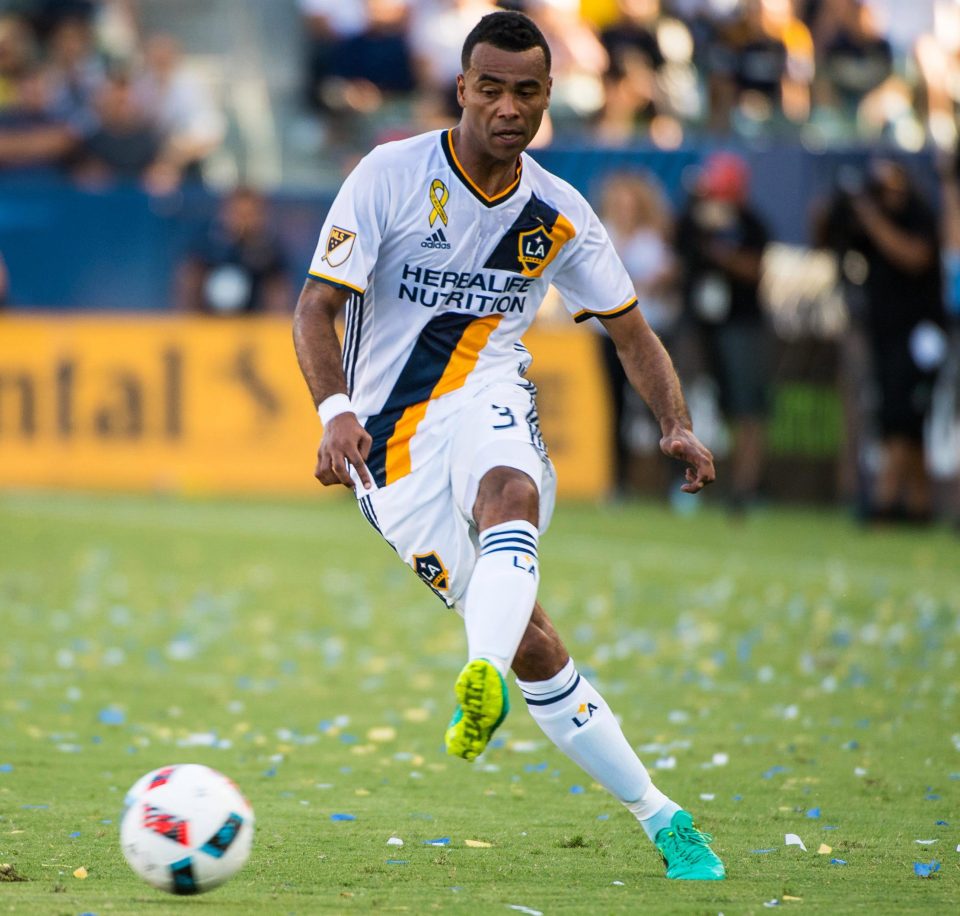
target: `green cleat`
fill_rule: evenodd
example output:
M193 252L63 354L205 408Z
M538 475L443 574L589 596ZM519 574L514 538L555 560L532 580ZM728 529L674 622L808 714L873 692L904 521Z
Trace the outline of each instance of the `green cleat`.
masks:
M477 659L468 663L459 675L455 687L458 704L445 734L445 740L448 754L472 761L483 752L493 734L503 721L509 711L509 700L506 682L497 669L485 659Z
M673 816L669 827L662 828L656 835L655 843L667 868L666 875L667 879L692 880L721 880L725 878L725 870L722 862L708 845L712 839L711 835L700 831L694 827L692 815L683 810L678 810Z

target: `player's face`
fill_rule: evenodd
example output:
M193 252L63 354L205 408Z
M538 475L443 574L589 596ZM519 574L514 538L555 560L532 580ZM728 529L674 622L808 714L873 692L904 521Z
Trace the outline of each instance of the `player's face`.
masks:
M538 130L549 103L551 83L542 49L537 47L520 52L505 51L481 42L473 50L468 71L458 77L458 100L463 110L462 133L469 142L477 144L480 152L495 160L512 161L532 141Z

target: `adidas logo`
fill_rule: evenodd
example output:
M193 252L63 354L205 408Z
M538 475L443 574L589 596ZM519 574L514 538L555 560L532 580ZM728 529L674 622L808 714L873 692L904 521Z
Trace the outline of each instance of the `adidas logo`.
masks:
M430 236L421 242L421 247L429 249L442 249L447 250L451 249L451 245L447 240L442 229L439 229Z

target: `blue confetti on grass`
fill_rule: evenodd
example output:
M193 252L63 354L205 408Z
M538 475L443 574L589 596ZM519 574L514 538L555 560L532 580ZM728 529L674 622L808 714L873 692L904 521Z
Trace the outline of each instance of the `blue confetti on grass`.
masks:
M344 813L334 813L330 815L330 821L341 822L349 822L354 821L357 819L355 815Z
M821 828L825 831L833 831L839 829L837 825L825 825Z
M936 801L941 799L941 797L938 793L929 792L925 795L925 799L931 801Z
M936 821L936 826L949 826L948 822L944 820L940 820Z
M771 767L762 774L762 779L768 780L779 774L787 771L786 767L778 764Z
M599 814L601 815L597 815L597 820L602 821L606 821L610 818L608 814Z
M543 772L547 770L549 765L546 761L541 763L531 764L526 764L524 767L524 771L528 773Z
M74 831L69 834L69 838L78 838L82 835L80 831Z
M830 860L830 864L843 866L847 865L847 861L842 859L837 858L833 858Z
M762 848L750 850L752 854L767 854L772 853L778 851L777 848Z
M914 862L914 873L919 877L926 878L939 871L941 866L940 862L936 860L932 860L930 863Z
M21 810L45 810L50 808L49 804L28 804L21 806Z
M569 790L570 794L576 794L574 795L584 794L587 790L581 785L572 785Z
M451 840L448 836L424 841L422 845L439 847L444 846L450 846Z
M821 814L821 810L819 806L814 808L810 809L806 812L806 818L816 819L820 818Z
M12 772L14 768L12 764L8 763L0 764L0 773L7 773Z
M340 743L348 744L350 745L355 744L359 741L358 737L352 734L344 733L339 736Z
M385 864L392 865L405 865L409 864L409 860L387 859Z
M126 720L125 713L121 710L115 707L106 707L98 712L98 720L101 724L110 725L123 725Z

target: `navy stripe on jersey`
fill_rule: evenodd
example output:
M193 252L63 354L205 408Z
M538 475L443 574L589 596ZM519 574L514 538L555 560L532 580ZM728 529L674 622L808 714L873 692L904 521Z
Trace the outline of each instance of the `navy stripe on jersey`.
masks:
M343 343L342 364L347 386L348 395L353 392L364 317L364 295L354 293L348 301L346 312L346 322Z
M560 215L558 211L541 200L536 195L532 194L508 232L500 241L484 265L488 269L499 269L521 273L525 269L519 258L520 244L520 234L542 228L548 233L552 231Z
M378 486L386 486L387 444L404 412L409 406L427 401L441 377L464 333L476 316L452 313L442 314L434 318L422 329L394 386L380 412L368 420L365 427L373 439L366 465Z
M456 158L452 146L452 138L449 130L445 130L441 135L440 141L443 152L449 166L454 173L475 198L488 207L494 207L510 199L519 188L522 171L522 160L518 158L515 180L505 193L492 197L487 196L482 190L478 188L462 168Z
M580 681L580 675L574 671L575 678L571 686L558 694L544 699L539 699L524 692L522 693L527 704L531 706L547 706L563 700L575 691Z

